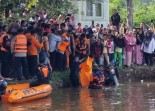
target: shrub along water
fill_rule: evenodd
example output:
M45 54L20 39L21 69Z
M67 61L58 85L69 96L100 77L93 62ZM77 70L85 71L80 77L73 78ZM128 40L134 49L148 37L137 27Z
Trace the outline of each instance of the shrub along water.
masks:
M70 71L68 70L69 71L59 72L55 72L50 74L50 81L52 85L52 87L57 88L66 87L70 87L71 86L69 78Z

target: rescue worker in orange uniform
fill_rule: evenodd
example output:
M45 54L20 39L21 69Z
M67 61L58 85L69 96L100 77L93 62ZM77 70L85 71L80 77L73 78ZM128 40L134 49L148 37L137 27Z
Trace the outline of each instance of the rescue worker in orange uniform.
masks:
M23 29L22 30L21 28L17 30L17 34L12 40L11 48L11 52L14 53L14 72L16 73L17 77L17 78L20 82L23 78L24 75L25 79L29 79L28 70L27 55L27 37L23 34L23 32L24 34Z
M47 65L45 64L44 63L46 59L43 55L42 57L39 57L39 64L35 70L36 77L35 80L34 79L31 83L30 81L30 87L33 87L38 86L44 84L49 84L49 78L48 73L49 75L49 70L47 69L49 69Z
M39 41L37 39L36 35L36 31L34 29L30 31L25 34L27 38L28 44L27 52L28 51L27 53L28 65L29 72L32 77L36 76L35 75L35 70L38 64L38 56L37 58L38 52L38 48L42 48L43 47L43 43L41 42L40 44Z
M63 60L66 59L64 55L66 50L68 50L66 49L70 47L68 47L70 43L70 39L68 33L63 33L62 37L61 35L62 41L58 43L58 48L57 46L58 52L57 56L58 62L58 70L60 71L64 70L64 66L62 65L64 65Z
M82 33L79 39L78 37L75 41L75 45L76 47L75 52L77 56L79 56L80 59L83 59L84 56L88 54L89 56L90 50L89 40L86 38L86 34L84 33Z
M95 62L93 65L93 79L90 83L90 84L89 88L94 89L102 89L103 85L105 81L104 71L102 66L99 67Z
M11 43L11 39L9 35L10 34L4 33L3 33L0 38L0 43L1 47L0 45L1 57L1 73L3 77L8 78L10 75L10 64L9 60L11 52L11 45L10 47Z
M93 56L91 55L87 57L86 55L84 58L84 62L80 64L79 68L80 66L80 78L81 86L84 88L88 88L90 84L90 83L93 79L92 70Z

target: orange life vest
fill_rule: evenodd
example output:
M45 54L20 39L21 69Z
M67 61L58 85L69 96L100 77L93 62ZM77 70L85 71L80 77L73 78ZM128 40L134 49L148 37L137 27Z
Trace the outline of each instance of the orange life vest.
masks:
M9 36L9 34L5 33L3 33L0 37L0 49L2 47L3 39L5 36Z
M93 85L96 86L103 86L103 84L105 80L105 76L103 74L101 77L97 76L93 76Z
M86 37L83 41L84 41L82 45L79 38L78 38L75 40L76 50L79 54L80 53L86 54L87 52L87 46L89 45L89 41Z
M42 67L38 67L39 71L43 72L42 73L42 77L43 75L45 79L46 78L48 77L48 67L46 66L40 66Z
M63 51L65 52L67 47L68 45L69 47L69 41L66 41L64 39L58 47L58 50Z
M27 39L25 35L21 34L17 35L16 36L16 40L14 46L14 52L17 53L26 53L27 51Z

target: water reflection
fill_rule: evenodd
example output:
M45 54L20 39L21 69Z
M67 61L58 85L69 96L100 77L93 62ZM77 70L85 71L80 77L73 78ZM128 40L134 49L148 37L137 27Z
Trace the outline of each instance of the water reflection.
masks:
M27 102L28 103L14 104L2 104L0 108L0 111L155 111L155 83L153 82L149 82L149 86L148 83L141 84L140 82L134 82L136 83L131 83L123 84L118 87L106 87L101 90L80 89L75 89L69 88L71 89L62 89L54 90L52 97L53 98L49 97L35 101Z
M18 104L10 104L8 103L2 104L2 108L0 108L0 111L44 111L52 109L51 108L52 103L52 99L49 97L41 99L34 101L29 102Z
M93 97L91 97L90 92L90 90L86 89L81 89L80 94L80 111L93 111Z

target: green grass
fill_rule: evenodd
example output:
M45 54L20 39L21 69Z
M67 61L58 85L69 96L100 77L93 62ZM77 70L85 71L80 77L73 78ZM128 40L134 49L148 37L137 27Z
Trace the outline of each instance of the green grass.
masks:
M71 83L70 85L69 75L70 71L68 69L67 71L61 72L54 72L50 74L50 82L54 88L59 88L64 87L62 88L66 87L70 87Z

